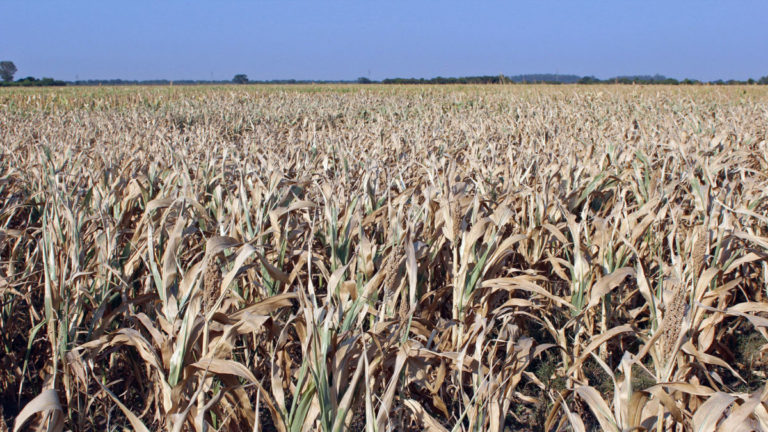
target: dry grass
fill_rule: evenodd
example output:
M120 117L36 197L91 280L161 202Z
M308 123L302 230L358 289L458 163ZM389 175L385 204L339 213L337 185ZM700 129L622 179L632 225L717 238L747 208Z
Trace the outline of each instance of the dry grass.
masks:
M33 426L77 430L435 430L759 430L768 428L768 387L764 384L768 346L768 142L768 91L763 87L657 87L480 86L456 87L289 87L14 89L0 92L0 282L2 333L0 430Z

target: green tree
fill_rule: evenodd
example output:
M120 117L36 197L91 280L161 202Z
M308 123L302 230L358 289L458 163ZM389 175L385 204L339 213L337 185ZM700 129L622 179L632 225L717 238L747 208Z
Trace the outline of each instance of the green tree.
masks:
M237 84L245 84L249 82L248 78L246 74L239 74L235 75L232 81Z
M2 61L0 64L0 76L4 82L8 82L12 81L13 77L17 70L15 64L11 61Z

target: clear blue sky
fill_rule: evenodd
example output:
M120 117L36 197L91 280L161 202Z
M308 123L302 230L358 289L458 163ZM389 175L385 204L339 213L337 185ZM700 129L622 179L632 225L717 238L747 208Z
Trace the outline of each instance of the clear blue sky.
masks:
M768 75L768 0L705 1L507 1L302 1L170 0L164 1L0 0L0 60L13 60L19 69L16 76L49 76L64 80L107 78L142 79L231 79L235 73L245 73L252 79L335 79L454 76L535 73L570 73L605 78L625 74L662 74L677 78L718 79L743 79Z

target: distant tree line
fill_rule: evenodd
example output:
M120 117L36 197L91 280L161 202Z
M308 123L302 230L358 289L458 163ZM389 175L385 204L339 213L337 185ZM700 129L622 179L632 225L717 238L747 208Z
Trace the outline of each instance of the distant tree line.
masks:
M64 81L58 80L52 79L54 78L44 77L39 79L34 77L29 76L15 81L9 81L0 83L0 86L13 87L40 87L61 86L65 86L69 84Z
M493 84L516 83L546 83L567 84L578 83L581 77L576 75L544 74L528 74L514 76L496 75L457 77L437 77L428 79L422 78L390 78L382 80L381 83L386 84Z
M531 83L560 84L643 84L690 85L703 84L722 85L755 84L768 85L768 75L756 80L751 78L745 81L735 80L718 80L706 82L688 78L680 80L659 75L645 75L619 76L602 80L593 76L584 76L565 74L529 74L506 76L502 74L495 75L457 77L413 78L388 78L380 81L376 81L366 77L360 77L353 81L345 80L301 80L289 79L252 81L244 74L236 74L232 80L128 80L119 79L62 81L51 78L40 78L28 77L13 81L17 68L12 61L0 61L0 86L63 86L67 85L82 86L107 85L113 86L128 85L166 85L227 84L231 83L242 84L325 84L348 83L371 84L486 84Z
M67 85L82 86L95 86L99 85L112 86L150 85L171 85L175 84L182 85L209 84L228 84L232 82L228 80L168 80L164 79L148 80L135 80L113 79L91 79L89 80L79 80L68 82Z
M600 79L593 76L542 74L517 75L513 76L497 75L461 77L409 78L389 78L378 81L363 77L352 80L301 80L293 79L251 80L244 74L239 74L231 80L126 80L119 79L101 80L80 80L66 83L69 85L81 85L85 86L102 85L118 86L123 85L169 85L173 84L184 85L227 84L273 84L280 85L303 84L348 84L352 83L363 84L527 84L535 83L544 84L664 84L671 85L686 84L690 85L697 84L731 85L742 84L768 84L768 75L758 80L750 79L745 81L733 80L701 81L693 79L678 80L660 75L650 76L643 75L633 76L623 76L605 79Z
M528 74L526 75L504 76L485 76L453 77L449 78L439 77L429 79L421 78L390 78L382 80L382 84L485 84L518 83L565 84L644 84L687 85L702 84L725 85L748 84L768 84L768 75L756 80L751 78L745 81L735 80L719 80L707 82L688 78L680 80L659 75L648 76L650 75L620 76L602 80L593 76L562 75L552 74Z
M128 85L193 85L216 84L276 84L280 85L303 84L348 84L352 83L365 84L515 84L535 83L546 84L651 84L684 85L706 84L719 85L756 84L768 85L768 75L759 79L737 80L729 80L703 81L692 79L685 79L679 80L661 75L646 75L622 76L605 79L600 79L593 76L587 76L552 74L530 74L509 76L496 75L458 77L412 78L389 78L377 81L365 77L361 77L354 80L301 80L293 79L251 80L244 74L238 74L231 80L127 80L119 79L97 80L81 80L65 82L66 85L84 86L105 85L113 86Z
M353 83L357 81L341 80L306 80L286 79L264 80L251 80L242 74L238 74L243 76L236 79L228 80L142 80L107 79L93 80L80 80L67 82L67 85L82 86L92 86L96 85L117 86L144 85L187 85L234 84L324 84L347 83Z
M43 86L63 86L68 84L65 82L46 77L39 79L30 76L14 81L13 80L14 76L17 71L16 65L11 61L0 61L0 77L2 80L0 86L26 86L24 87L32 86L36 87Z

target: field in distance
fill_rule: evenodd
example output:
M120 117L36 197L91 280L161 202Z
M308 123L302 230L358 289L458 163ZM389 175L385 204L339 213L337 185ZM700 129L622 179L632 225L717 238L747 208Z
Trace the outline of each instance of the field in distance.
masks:
M295 86L106 87L0 90L0 431L34 425L73 430L387 431L628 430L768 430L768 86L459 86L301 85Z

